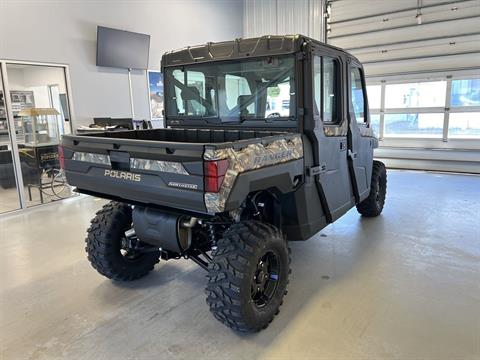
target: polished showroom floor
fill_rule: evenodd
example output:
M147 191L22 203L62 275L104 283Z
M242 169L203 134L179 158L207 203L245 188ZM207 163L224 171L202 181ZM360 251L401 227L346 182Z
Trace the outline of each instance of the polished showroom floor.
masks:
M239 335L225 328L210 315L204 298L205 272L194 264L186 261L160 263L149 276L134 283L115 283L100 276L90 267L84 253L83 237L90 218L104 201L83 196L0 217L1 250L0 255L0 359L48 359L53 358L80 359L169 359L173 358L246 359L264 358L287 359L410 359L417 358L440 359L480 359L480 177L403 171L390 171L387 203L382 217L364 220L353 210L307 242L292 243L293 269L288 295L279 315L267 330L255 335Z

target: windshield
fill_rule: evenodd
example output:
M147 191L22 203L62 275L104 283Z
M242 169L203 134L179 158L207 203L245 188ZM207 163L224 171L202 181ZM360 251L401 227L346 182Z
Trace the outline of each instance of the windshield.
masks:
M259 58L250 60L198 64L165 69L165 97L167 118L176 118L213 120L222 122L256 120L284 120L295 116L295 101L294 58L292 54L287 56Z

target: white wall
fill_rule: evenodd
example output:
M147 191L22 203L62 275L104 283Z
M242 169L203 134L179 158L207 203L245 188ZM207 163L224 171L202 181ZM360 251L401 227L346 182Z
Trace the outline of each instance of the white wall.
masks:
M275 35L300 34L308 36L317 40L324 41L323 0L245 0L244 17L244 33L245 37L256 37L266 35Z
M32 87L45 87L48 85L58 85L60 93L66 93L66 87L64 71L62 67L28 66L30 65L12 65L8 64L8 75L9 87L11 91L20 90L31 90Z
M239 0L185 0L129 1L47 0L40 1L0 0L0 59L63 63L69 65L76 120L74 127L91 123L93 117L107 116L116 117L130 117L130 110L127 71L120 69L99 68L95 65L96 53L96 26L102 25L151 35L151 41L149 65L150 69L159 69L160 58L165 51L212 41L228 40L241 37L243 32L243 2ZM144 71L133 71L133 92L136 118L149 118L149 108L146 76Z

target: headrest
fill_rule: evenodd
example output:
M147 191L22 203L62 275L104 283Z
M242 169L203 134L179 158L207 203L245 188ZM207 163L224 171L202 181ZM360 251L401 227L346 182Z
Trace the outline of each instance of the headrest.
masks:
M247 103L247 102L251 97L251 95L239 95L237 99L237 106L241 107L243 105Z
M198 88L194 86L188 86L187 89L183 89L181 92L181 96L184 101L189 100L193 100L200 101L200 93Z

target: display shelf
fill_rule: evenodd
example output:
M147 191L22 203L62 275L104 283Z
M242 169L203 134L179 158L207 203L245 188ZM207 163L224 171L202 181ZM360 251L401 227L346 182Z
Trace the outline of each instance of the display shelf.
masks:
M60 140L58 125L58 118L59 112L53 108L31 108L22 110L18 114L21 118L21 124L24 139L23 144L31 146L58 145Z

